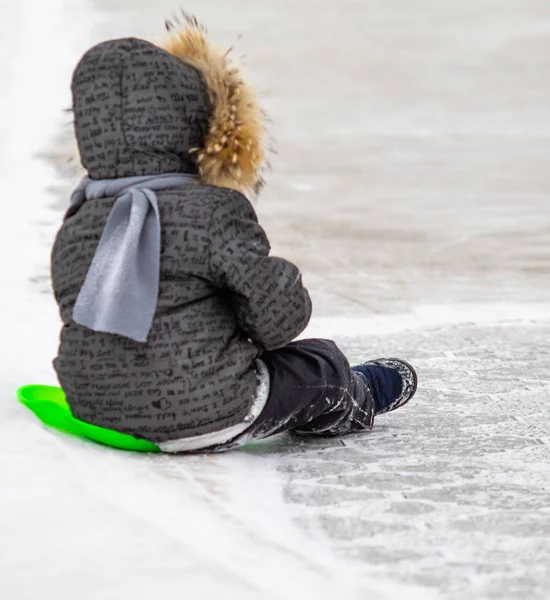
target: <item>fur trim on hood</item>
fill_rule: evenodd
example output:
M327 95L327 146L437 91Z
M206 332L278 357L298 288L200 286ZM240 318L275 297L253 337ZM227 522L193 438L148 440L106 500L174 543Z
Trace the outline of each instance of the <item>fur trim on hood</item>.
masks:
M238 67L229 58L230 49L226 51L210 43L207 38L205 28L193 17L183 13L183 22L176 17L173 21L166 21L167 36L156 44L180 60L194 67L203 74L209 93L212 110L204 147L190 150L195 153L201 183L235 189L249 196L257 194L263 183L262 174L267 165L267 136L265 126L266 117L259 105L256 93L244 80Z

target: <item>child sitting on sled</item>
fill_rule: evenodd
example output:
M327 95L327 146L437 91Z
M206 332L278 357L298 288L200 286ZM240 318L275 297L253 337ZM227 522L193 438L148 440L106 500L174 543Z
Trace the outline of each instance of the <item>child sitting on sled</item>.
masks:
M297 267L284 259L270 256L270 245L249 200L260 189L265 158L263 116L253 93L223 52L210 45L201 26L190 17L179 27L170 26L163 48L132 38L109 41L90 49L79 62L72 80L74 125L81 161L88 174L72 195L71 203L51 253L53 286L63 322L59 352L53 363L75 418L153 442L166 452L219 451L285 431L314 436L334 436L371 429L374 416L402 406L415 394L417 375L406 361L381 359L352 367L333 341L316 339L293 342L309 322L312 304Z

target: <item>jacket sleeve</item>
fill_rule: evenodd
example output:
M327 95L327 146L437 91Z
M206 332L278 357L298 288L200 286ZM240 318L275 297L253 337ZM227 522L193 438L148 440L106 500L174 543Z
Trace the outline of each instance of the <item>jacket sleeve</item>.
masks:
M254 209L241 193L230 191L231 196L214 211L209 229L210 265L213 281L218 287L227 289L240 327L252 340L265 350L271 350L284 346L295 338L306 327L311 315L311 301L307 291L302 284L301 273L295 265L281 258L269 256L270 246L264 231L258 223Z

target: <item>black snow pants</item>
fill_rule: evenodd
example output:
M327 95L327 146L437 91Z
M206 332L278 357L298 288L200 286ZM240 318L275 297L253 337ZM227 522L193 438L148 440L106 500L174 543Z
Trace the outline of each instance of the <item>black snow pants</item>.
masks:
M360 376L351 369L346 357L331 340L310 339L291 343L280 349L262 354L261 359L268 368L270 376L270 394L264 409L249 429L229 443L209 449L215 451L227 450L251 441L261 439L286 431L292 431L300 435L321 436L334 436L371 429L374 417L374 405L371 392Z

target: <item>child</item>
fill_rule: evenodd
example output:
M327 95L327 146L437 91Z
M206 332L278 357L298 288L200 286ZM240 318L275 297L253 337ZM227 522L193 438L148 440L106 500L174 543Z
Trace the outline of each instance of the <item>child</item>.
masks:
M416 393L416 372L405 361L382 359L351 368L337 346L329 340L307 340L291 343L310 321L311 303L296 265L269 255L270 245L248 198L259 191L265 157L263 117L253 93L227 59L227 54L211 46L197 21L188 17L179 32L170 23L164 50L138 38L108 41L88 50L76 68L72 82L74 121L81 162L89 174L75 191L52 252L52 281L63 322L59 352L54 364L74 416L88 422L155 442L166 452L219 451L288 430L304 435L332 436L371 429L374 416L405 404Z

